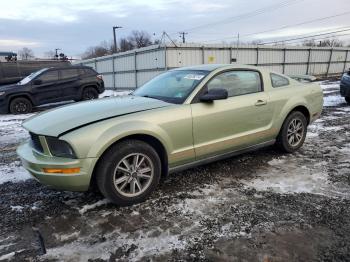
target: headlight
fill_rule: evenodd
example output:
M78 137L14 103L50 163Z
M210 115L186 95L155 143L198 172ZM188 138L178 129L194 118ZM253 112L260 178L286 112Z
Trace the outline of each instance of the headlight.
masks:
M5 92L0 92L0 96L5 95Z
M72 148L67 142L54 137L46 137L46 140L50 151L53 156L71 158L76 158L76 156Z

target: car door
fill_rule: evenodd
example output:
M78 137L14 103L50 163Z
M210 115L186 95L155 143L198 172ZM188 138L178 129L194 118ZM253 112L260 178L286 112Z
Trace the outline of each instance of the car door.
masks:
M272 112L269 103L269 98L263 89L263 80L260 72L251 70L230 70L218 74L208 81L201 92L204 93L208 90L215 88L223 88L227 90L228 94L228 98L223 100L217 100L210 103L197 101L192 103L193 131L194 146L197 160L211 156L245 148L268 140L272 117Z
M79 95L79 89L80 85L79 80L79 76L78 69L74 68L70 69L61 69L60 72L60 83L62 91L62 96L66 99L75 99L80 96Z
M58 70L48 70L38 76L31 81L32 87L32 93L34 97L37 104L42 104L60 101L61 99L62 94L61 89L58 82Z

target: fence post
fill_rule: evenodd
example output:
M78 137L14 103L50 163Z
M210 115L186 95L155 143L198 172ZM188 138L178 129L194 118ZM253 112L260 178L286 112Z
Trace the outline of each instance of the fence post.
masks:
M205 59L204 50L204 46L202 46L202 64L205 64Z
M306 75L310 74L309 73L310 62L311 54L311 47L310 49L309 47L308 52L307 66Z
M256 66L258 66L259 62L259 48L257 45L256 50Z
M135 90L138 86L137 71L137 53L135 49L134 54L134 70L135 86Z
M347 62L347 58L348 56L349 50L346 50L345 60L344 63L343 72L345 72Z
M285 69L286 59L286 48L284 48L283 51L283 58L282 71L283 75L285 73Z
M230 46L230 57L229 62L231 65L232 61L232 57L233 53L232 50L232 46ZM237 63L237 60L236 61Z
M329 71L331 63L332 58L333 48L331 48L330 51L330 58L329 59L327 68L326 77L328 77L329 73Z
M96 72L97 70L97 61L95 57L94 61L94 65Z
M164 68L166 72L168 70L167 61L167 48L165 42L164 44L164 61L165 63Z
M113 55L112 60L112 67L113 73L112 71L113 83L113 89L116 89L115 76L115 65L114 60L115 62L115 58Z

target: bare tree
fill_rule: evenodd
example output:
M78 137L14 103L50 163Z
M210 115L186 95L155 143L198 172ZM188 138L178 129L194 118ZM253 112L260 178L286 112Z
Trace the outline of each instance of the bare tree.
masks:
M30 49L26 47L25 47L20 50L18 52L20 59L24 60L28 60L34 58L34 52Z
M131 42L134 48L139 48L148 46L153 44L151 38L151 36L145 31L138 31L134 30L128 38L129 42Z
M303 46L318 47L341 47L343 46L343 42L335 38L331 39L327 39L319 41L317 41L314 39L304 40L302 44Z
M55 59L55 51L50 50L50 51L45 52L44 55L45 58L54 59Z
M159 39L153 42L151 36L147 32L143 31L133 31L128 37L120 39L118 45L118 50L122 52L128 51L137 48L145 47L154 44L158 44L160 43ZM113 53L114 46L113 41L103 41L98 45L89 47L82 55L82 58L85 59L93 58L111 54Z
M83 59L86 59L98 57L110 54L112 53L112 49L110 44L107 43L107 41L102 41L99 45L90 47L86 50L82 56Z
M122 52L128 51L134 49L134 47L132 43L126 38L121 38L119 42L119 50Z

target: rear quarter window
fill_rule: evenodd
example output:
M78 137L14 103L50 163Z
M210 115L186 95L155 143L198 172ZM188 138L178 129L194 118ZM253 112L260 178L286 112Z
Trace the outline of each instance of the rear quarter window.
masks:
M73 78L78 76L78 70L76 69L65 69L61 70L61 79L66 79Z
M284 77L283 76L272 73L270 73L272 87L276 88L286 86L290 85L289 84L289 82L288 78Z

